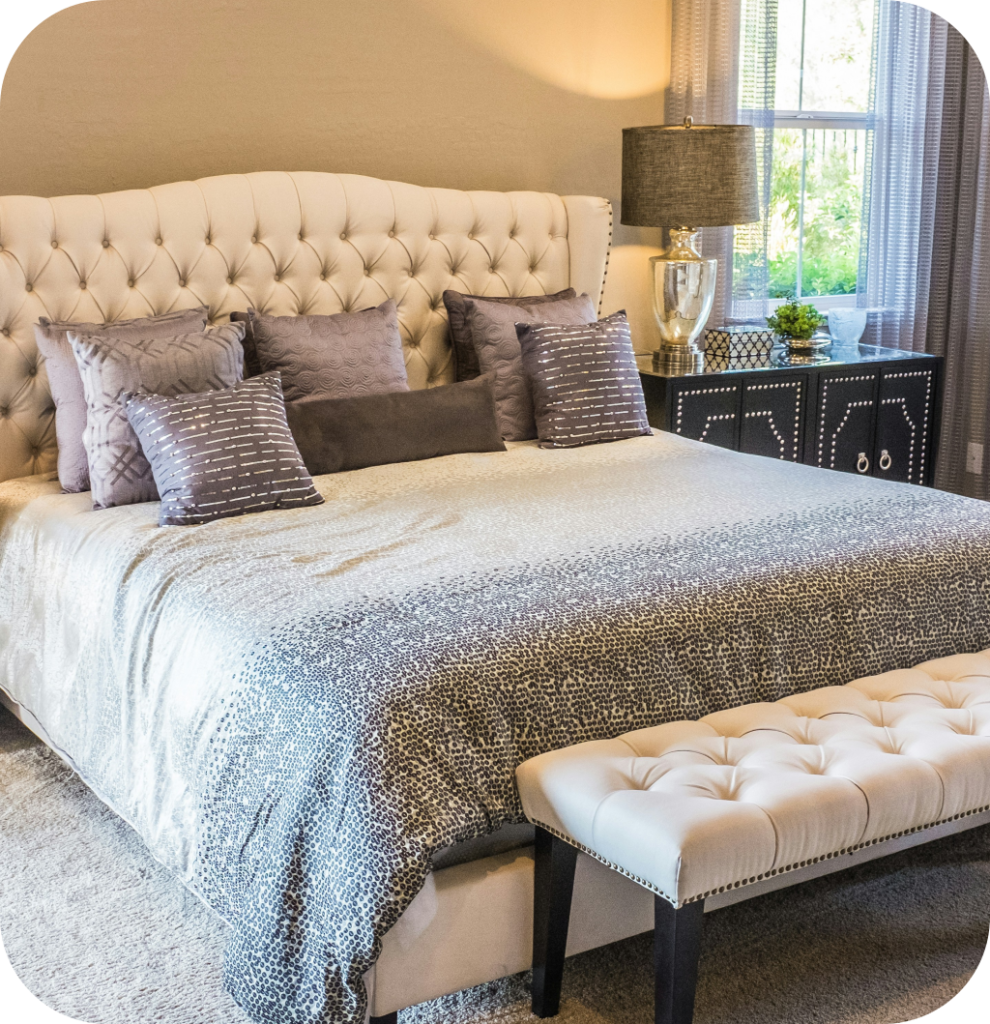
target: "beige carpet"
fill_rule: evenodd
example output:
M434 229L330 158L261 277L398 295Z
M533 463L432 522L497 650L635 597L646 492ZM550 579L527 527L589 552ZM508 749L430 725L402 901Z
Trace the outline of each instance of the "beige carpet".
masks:
M147 854L131 828L100 804L65 766L0 707L0 931L13 966L26 985L54 1009L92 1024L244 1024L246 1017L223 992L218 981L226 928ZM941 1006L964 985L986 948L990 918L990 828L983 828L869 865L708 915L695 1024L882 1024L911 1020ZM561 1024L651 1024L650 936L642 936L571 959L565 978ZM401 1013L399 1024L518 1024L535 1020L528 1012L526 977L520 975Z

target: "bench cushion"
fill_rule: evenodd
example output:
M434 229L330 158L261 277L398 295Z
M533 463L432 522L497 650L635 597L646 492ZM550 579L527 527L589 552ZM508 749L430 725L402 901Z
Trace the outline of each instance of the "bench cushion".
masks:
M679 721L546 753L521 764L516 773L527 817L678 905L964 815L977 813L990 807L990 651L950 657L789 697L775 703L757 703L712 714L698 721Z

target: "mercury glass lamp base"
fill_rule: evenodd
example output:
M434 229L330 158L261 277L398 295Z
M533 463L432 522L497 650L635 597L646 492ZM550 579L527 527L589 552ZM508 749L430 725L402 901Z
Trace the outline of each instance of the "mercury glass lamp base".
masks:
M670 228L671 245L664 253L650 258L653 306L661 342L659 355L682 372L691 372L689 368L703 357L697 341L711 313L717 280L717 260L703 258L695 247L698 231L691 228Z
M704 372L704 353L689 345L663 345L653 353L653 368L655 372L673 376Z

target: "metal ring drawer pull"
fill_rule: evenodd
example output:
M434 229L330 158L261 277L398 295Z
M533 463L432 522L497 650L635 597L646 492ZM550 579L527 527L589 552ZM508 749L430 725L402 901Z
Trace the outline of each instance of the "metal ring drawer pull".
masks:
M885 471L889 470L892 464L892 460L889 453L886 449L882 451L878 464L881 470Z
M859 473L866 473L869 469L869 461L865 453L860 452L856 465L856 468Z

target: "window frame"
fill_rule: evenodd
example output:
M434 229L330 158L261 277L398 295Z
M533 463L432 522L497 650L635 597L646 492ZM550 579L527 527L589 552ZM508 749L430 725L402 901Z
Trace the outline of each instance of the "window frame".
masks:
M805 178L808 130L859 131L869 132L875 128L876 116L870 112L849 112L773 109L773 129L801 130L806 158L802 162L802 173L799 204L800 222L803 227L803 214L806 196ZM801 301L804 297L836 307L855 307L857 303L857 294L809 296L802 296L803 262L803 229L798 234L798 267L796 275L796 300ZM765 116L763 111L743 108L739 111L745 123L757 123L758 116ZM790 300L776 298L767 295L770 311Z

